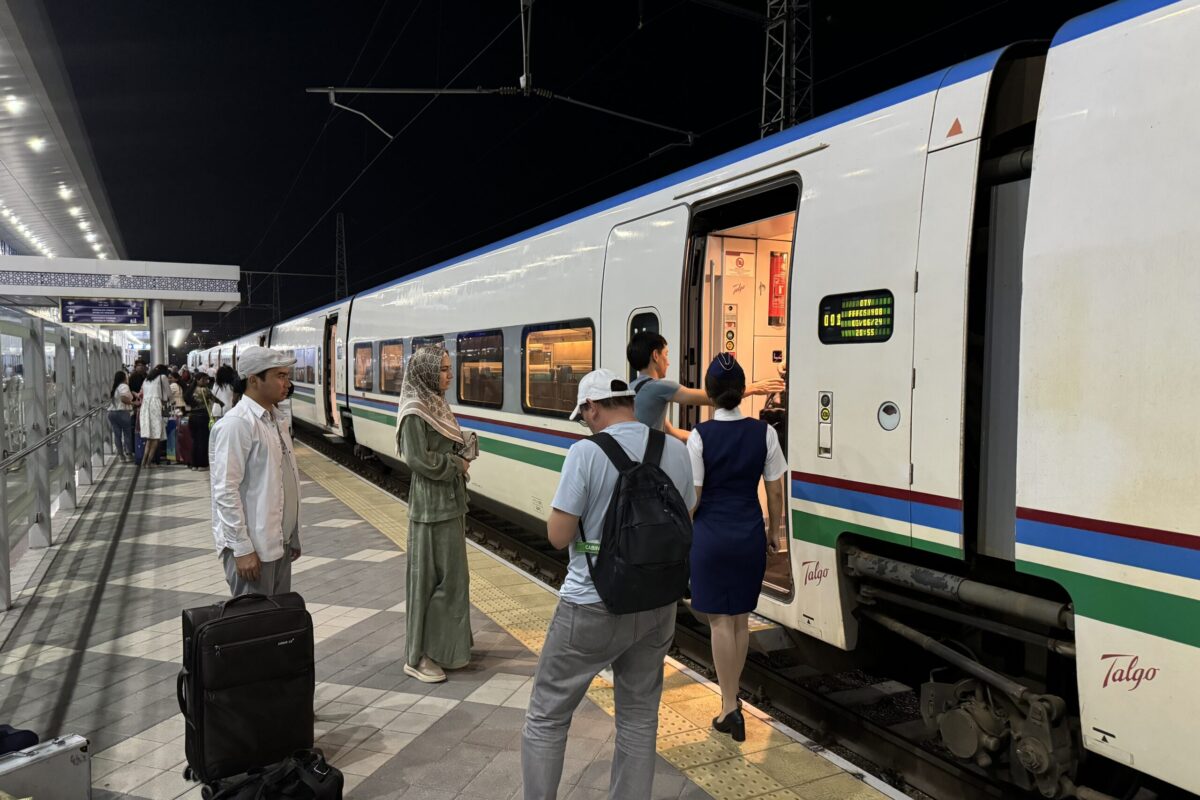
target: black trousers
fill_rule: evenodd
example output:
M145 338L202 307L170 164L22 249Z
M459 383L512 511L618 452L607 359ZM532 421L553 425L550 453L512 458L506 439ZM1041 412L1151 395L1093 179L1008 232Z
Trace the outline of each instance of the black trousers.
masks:
M198 413L194 412L189 415L188 425L192 433L192 466L199 468L209 468L209 416L205 410Z

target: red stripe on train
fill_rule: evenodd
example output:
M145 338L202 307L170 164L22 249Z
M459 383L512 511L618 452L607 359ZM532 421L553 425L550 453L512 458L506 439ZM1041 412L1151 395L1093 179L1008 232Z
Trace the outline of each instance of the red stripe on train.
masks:
M1200 550L1200 535L1168 531L1101 520L1086 518L1034 509L1018 507L1016 511L1017 518L1041 523L1116 536L1195 550Z
M792 479L804 482L911 502L942 507L962 511L962 501L957 499L849 480L808 473L792 471Z

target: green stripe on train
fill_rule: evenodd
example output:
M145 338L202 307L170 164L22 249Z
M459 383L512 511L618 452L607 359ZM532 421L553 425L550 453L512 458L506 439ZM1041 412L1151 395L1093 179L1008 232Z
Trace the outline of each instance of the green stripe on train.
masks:
M798 539L833 549L840 535L850 533L895 544L924 550L936 554L958 559L964 557L961 549L898 534L867 526L824 517L798 510L792 510L792 522L793 538Z
M793 510L793 533L794 537L833 548L838 536L844 533L853 533L958 559L964 557L961 549L894 534L875 528L843 522ZM481 451L552 471L560 473L566 456L484 436L479 434L479 442ZM394 425L395 416L356 407L352 415L379 422Z
M293 399L298 400L309 403L315 404L315 396L308 396L297 393L293 393Z
M556 472L560 472L565 459L564 455L540 450L509 442L491 438L485 435L479 435L480 450L492 454ZM395 415L370 410L355 406L352 416L395 426Z
M393 414L388 414L359 407L353 407L351 416L355 418L363 418L391 426L395 426L396 416Z
M1076 614L1114 625L1161 637L1195 647L1200 647L1200 601L1185 597L1121 583L1027 561L1018 561L1017 566L1020 571L1046 578L1063 586L1071 596Z

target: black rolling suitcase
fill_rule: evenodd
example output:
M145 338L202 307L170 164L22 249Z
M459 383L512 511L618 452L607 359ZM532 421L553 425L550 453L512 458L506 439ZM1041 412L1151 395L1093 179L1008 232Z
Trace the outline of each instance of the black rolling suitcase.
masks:
M313 748L315 670L312 620L299 593L285 593L268 598L262 595L243 595L223 603L183 610L183 667L178 677L177 691L180 708L186 720L185 749L188 765L184 777L213 785L218 780L283 761L295 751Z

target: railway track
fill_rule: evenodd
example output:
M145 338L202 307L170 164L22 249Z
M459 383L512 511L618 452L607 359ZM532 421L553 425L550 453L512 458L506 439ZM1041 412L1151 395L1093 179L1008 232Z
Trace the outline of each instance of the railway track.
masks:
M805 667L797 649L774 648L767 652L751 652L742 679L743 694L756 706L815 741L814 747L828 748L862 769L918 799L951 800L986 798L993 800L1029 800L1035 795L992 782L987 776L943 758L923 740L916 691L906 685L876 678L856 670L821 672ZM466 520L469 537L552 586L558 586L566 574L566 554L552 549L540 532L536 534L481 509L471 507ZM297 426L296 439L401 499L407 500L408 477L374 458L366 460L355 455L348 443ZM711 645L706 626L693 615L681 613L672 652L676 657L702 674L715 678L711 665Z

